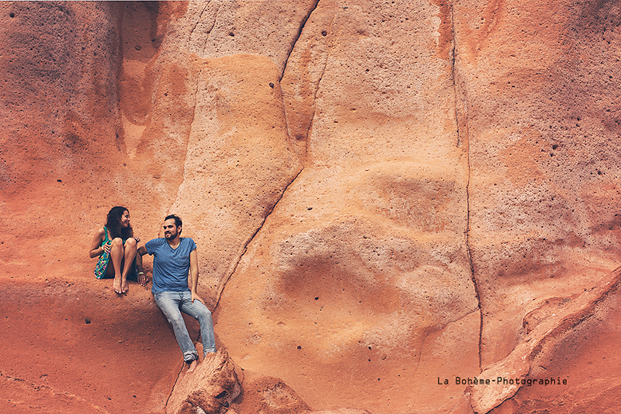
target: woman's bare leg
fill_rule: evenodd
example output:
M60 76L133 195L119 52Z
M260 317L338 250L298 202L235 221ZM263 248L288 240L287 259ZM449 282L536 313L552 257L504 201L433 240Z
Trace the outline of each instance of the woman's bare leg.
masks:
M122 293L122 282L122 266L124 251L122 239L118 238L112 239L112 245L110 253L110 257L114 270L114 280L113 285L114 291L118 294Z
M127 277L129 272L134 264L134 260L137 254L137 243L134 238L130 238L126 240L124 248L124 266L121 278L121 293L128 293L129 287L127 281Z
M105 278L108 279L113 279L115 274L114 267L111 260L110 260L108 265L106 269Z

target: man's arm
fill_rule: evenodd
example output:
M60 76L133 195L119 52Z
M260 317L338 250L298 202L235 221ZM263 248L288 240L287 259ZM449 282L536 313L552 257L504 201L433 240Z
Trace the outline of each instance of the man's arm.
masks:
M137 279L138 283L142 286L146 286L147 282L147 278L144 272L143 264L142 259L142 254L138 253L136 256L135 260L136 266L138 272L137 275Z
M136 262L138 269L138 281L142 286L146 286L148 280L144 272L142 257L143 256L150 253L147 251L146 244L152 243L148 242L142 246L137 249Z
M199 276L198 268L197 249L194 249L190 254L190 268L188 284L191 291L192 302L197 299L205 305L205 301L197 294L198 276Z

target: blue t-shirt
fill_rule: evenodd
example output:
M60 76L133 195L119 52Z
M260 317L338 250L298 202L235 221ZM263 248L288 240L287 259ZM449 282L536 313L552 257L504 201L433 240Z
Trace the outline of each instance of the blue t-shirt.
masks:
M165 238L159 238L148 241L145 245L148 255L154 255L153 266L153 283L152 292L157 293L166 291L179 292L185 292L190 290L188 286L188 277L190 265L190 253L196 249L196 243L190 238L180 238L180 243L175 250L169 245Z

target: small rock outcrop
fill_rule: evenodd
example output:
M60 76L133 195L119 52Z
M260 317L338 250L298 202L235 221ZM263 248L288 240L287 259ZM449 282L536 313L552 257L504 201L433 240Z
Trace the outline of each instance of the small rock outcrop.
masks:
M200 412L208 414L226 414L231 403L241 392L240 382L235 371L235 365L225 350L220 350L213 356L208 355L205 360L200 363L194 372L190 373L183 371L175 385L166 407L166 414L195 414Z

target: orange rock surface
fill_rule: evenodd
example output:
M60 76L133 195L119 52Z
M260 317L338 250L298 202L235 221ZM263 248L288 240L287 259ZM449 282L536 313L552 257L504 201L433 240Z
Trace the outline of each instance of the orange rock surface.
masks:
M0 2L0 120L0 222L4 230L0 245L1 318L0 412L46 412L173 413L202 411L212 413L445 413L608 412L620 402L619 307L621 105L621 7L615 1L415 0L400 2L362 0L127 2ZM184 218L184 234L198 243L201 293L214 315L219 360L205 362L194 375L182 372L182 359L171 329L146 289L132 282L127 296L116 297L108 280L95 280L87 253L92 236L114 204L129 208L135 233L144 241L157 237L163 216L173 212ZM198 339L198 324L188 320L192 336Z

